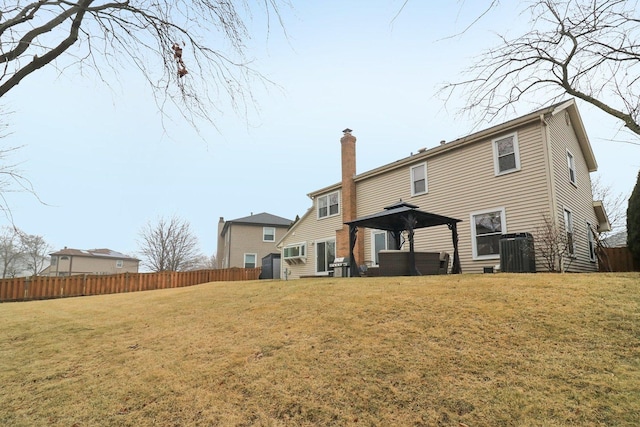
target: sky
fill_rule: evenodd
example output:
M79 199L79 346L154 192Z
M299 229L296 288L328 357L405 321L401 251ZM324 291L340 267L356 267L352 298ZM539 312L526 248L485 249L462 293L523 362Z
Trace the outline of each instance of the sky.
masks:
M455 114L465 99L452 99L446 106L437 90L444 82L459 79L464 68L481 52L497 43L496 33L508 21L512 32L526 24L508 4L486 16L461 35L455 37L482 13L481 2L427 2L396 0L345 1L328 0L320 2L293 2L293 8L282 9L286 33L272 25L268 34L257 17L248 52L252 65L278 86L253 88L257 104L245 117L222 105L214 116L216 126L201 122L198 133L176 114L164 122L150 92L136 69L125 69L108 85L88 70L43 68L25 79L20 85L3 97L2 108L8 111L9 133L2 141L3 146L22 147L10 159L32 183L38 197L25 193L6 194L15 225L25 232L43 236L54 250L106 248L136 256L141 229L161 217L177 216L189 221L205 255L215 254L218 218L229 220L264 212L291 219L303 215L312 203L306 194L340 181L340 138L344 128L351 128L357 139L357 169L360 173L405 157L423 147L430 148L481 129L472 119ZM640 167L640 145L612 140L634 141L633 137L620 131L620 123L585 103L577 102L599 166L598 174L614 193L630 194ZM517 112L504 119L514 118L541 107L538 99L515 106Z

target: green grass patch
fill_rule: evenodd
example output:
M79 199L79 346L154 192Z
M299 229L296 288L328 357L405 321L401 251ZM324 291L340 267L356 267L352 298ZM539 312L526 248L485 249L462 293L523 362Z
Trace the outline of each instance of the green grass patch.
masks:
M23 426L326 426L631 426L640 425L640 274L510 274L380 278L333 278L286 281L216 282L188 288L55 300L0 304L0 425Z

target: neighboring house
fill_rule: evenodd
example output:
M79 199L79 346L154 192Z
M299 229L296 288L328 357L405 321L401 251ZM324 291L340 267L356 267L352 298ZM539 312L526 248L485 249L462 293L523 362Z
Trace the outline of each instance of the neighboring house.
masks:
M342 181L308 194L314 204L277 244L282 251L282 264L291 278L310 275L328 275L335 257L349 257L349 233L345 222L380 212L385 207L403 201L417 206L421 210L462 220L457 226L462 273L479 273L500 263L499 245L500 235L508 233L536 233L546 216L571 240L569 261L563 266L569 271L598 271L592 229L607 231L610 227L601 202L593 201L590 174L598 167L574 99L560 103L448 143L443 141L432 149L423 148L410 156L366 172L356 174L355 138L348 128L341 140L342 166ZM378 230L366 229L358 231L354 254L358 267L377 265L378 251L394 247L390 233ZM445 226L415 230L415 250L453 252L451 231ZM540 252L536 248L536 270L546 271Z
M250 268L260 267L262 258L273 253L278 253L276 242L282 238L292 223L292 220L267 213L261 213L224 222L224 217L220 217L218 225L217 259L219 268L229 268L233 267Z
M139 260L109 249L98 249L86 250L72 249L65 247L64 249L50 254L51 258L50 266L45 269L41 274L45 276L65 276L83 274L97 274L104 275L124 273L126 272L137 273L139 265Z

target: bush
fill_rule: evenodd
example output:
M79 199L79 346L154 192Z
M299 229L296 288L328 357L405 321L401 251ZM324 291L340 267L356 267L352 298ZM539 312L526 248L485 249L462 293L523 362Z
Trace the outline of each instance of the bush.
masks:
M627 244L632 254L636 268L640 268L640 171L636 183L629 200L627 212Z

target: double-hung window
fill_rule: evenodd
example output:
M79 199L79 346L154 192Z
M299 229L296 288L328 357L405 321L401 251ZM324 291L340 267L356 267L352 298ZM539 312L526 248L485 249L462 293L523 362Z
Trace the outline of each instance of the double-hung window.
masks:
M316 241L316 273L328 273L329 269L329 264L333 263L335 259L335 239L330 239L323 241Z
M274 242L275 240L275 227L263 227L263 242Z
M323 218L336 215L339 213L339 192L338 191L319 197L317 203L318 213L318 218Z
M516 133L493 140L494 166L495 176L520 170L520 162L517 136Z
M567 161L568 171L569 181L574 185L576 185L576 178L575 161L574 157L571 152L567 151Z
M117 260L116 263L116 268L123 268L124 264L124 261L122 260Z
M566 242L567 251L570 256L575 256L575 245L574 228L572 212L569 209L565 208L564 211L565 230L566 236Z
M502 234L506 233L506 221L504 208L500 208L489 210L476 212L471 214L471 228L473 259L492 259L499 258L499 242Z
M595 262L596 260L596 247L594 234L595 232L593 225L591 223L587 222L587 237L588 241L589 257L590 261Z
M424 194L428 192L427 177L427 167L426 163L422 163L411 167L411 181L412 185L411 190L411 195L414 196Z
M257 254L253 253L245 253L244 256L244 268L256 268L257 264Z

